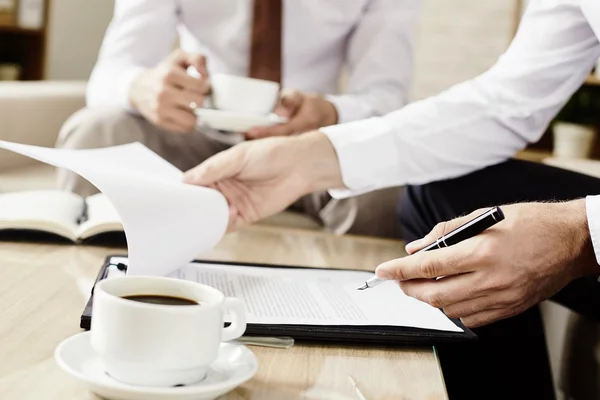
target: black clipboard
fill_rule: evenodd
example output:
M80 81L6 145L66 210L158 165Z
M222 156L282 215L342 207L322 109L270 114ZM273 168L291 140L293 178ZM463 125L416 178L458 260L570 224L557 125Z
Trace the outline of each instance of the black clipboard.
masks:
M477 336L457 319L450 320L464 331L462 332L452 332L408 327L386 326L342 326L338 325L330 326L318 325L248 324L244 335L255 336L291 336L297 341L328 343L336 343L382 345L434 345L443 343L462 342L476 340ZM307 267L269 264L246 263L196 260L191 263L202 264L215 264L237 266L249 266L254 267L303 269ZM93 287L92 292L80 319L80 328L89 330L91 325L93 302ZM106 278L109 266L113 265L122 270L126 270L126 265L110 264L113 257L127 257L120 255L113 255L107 257L97 277L95 284Z

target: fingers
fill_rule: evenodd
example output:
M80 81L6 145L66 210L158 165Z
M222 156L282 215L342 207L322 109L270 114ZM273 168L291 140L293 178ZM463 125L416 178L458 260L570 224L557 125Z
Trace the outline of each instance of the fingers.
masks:
M304 97L300 91L292 89L284 89L281 94L279 101L275 109L276 114L286 118L291 118L296 114L300 107L303 101Z
M184 59L185 63L184 68L191 66L195 67L202 77L206 78L208 75L206 64L206 58L204 55L196 53L187 53Z
M166 61L172 65L176 65L182 67L180 68L186 69L190 66L195 67L200 74L204 76L208 75L206 67L206 58L203 54L197 53L189 53L184 51L180 49L177 49L170 54Z
M245 154L242 146L238 145L217 154L211 157L196 167L188 171L184 175L184 182L195 185L206 186L213 184L223 179L235 177L241 170L244 164Z
M527 303L510 293L499 293L475 290L476 285L471 278L471 273L437 280L419 279L400 282L400 287L405 294L437 308L442 308L446 315L451 318L461 319L466 326L471 327L481 326L522 312L526 307Z
M219 189L225 196L230 204L236 208L237 212L237 219L235 227L236 229L246 224L254 222L258 220L258 214L252 202L251 194L247 186L233 179L229 179L218 182Z
M256 127L249 130L245 135L247 139L258 139L276 136L288 136L300 132L302 129L302 118L296 118L305 98L304 94L299 91L291 89L283 89L280 99L275 109L276 114L290 119L288 122L272 126Z
M173 97L175 105L180 108L189 112L192 113L195 108L201 108L204 102L204 96L200 94L192 92L180 91L175 93Z
M425 278L430 279L469 272L473 271L472 260L468 257L472 251L471 249L472 243L463 242L450 247L426 252L417 253L406 257L393 260L383 263L376 268L376 273L379 278L402 281Z
M167 74L165 78L165 82L179 89L187 91L194 93L198 95L205 95L210 90L210 85L207 79L205 78L198 79L188 75L184 68L172 68Z
M407 244L405 248L408 253L412 254L432 243L442 236L447 234L453 230L459 227L481 213L480 209L468 215L451 220L439 223L423 238Z
M289 136L297 132L297 122L292 119L290 122L272 126L268 127L256 127L249 130L245 135L247 139L260 139L268 137L283 136Z
M503 302L499 302L496 296L492 295L488 296L481 296L477 298L469 299L452 304L442 306L446 315L451 318L463 318L477 314L485 311L496 310L508 305Z
M231 196L231 189L229 188L221 182L217 182L217 183L211 186L216 190L220 191L224 195L228 202L229 206L229 218L228 223L227 232L231 232L235 231L239 229L244 225L244 221L238 207L230 200Z
M487 325L492 323L512 316L517 314L521 312L521 310L505 309L496 309L492 310L488 310L480 312L476 314L461 318L461 320L465 326L471 328L475 328Z
M164 117L165 121L160 125L166 128L168 123L176 129L169 129L175 132L184 133L188 133L193 131L196 125L196 119L195 115L188 110L184 110L177 108L171 108L166 111Z
M429 304L434 307L439 308L444 308L470 300L474 301L484 295L478 292L472 278L471 274L455 275L437 280L425 279L417 279L400 282L400 287L405 294L412 297Z

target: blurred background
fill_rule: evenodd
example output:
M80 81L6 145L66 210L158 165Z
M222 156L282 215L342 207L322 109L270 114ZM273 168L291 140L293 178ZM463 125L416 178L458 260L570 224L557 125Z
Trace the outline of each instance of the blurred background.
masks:
M65 0L0 0L0 80L56 80L83 81L87 79L95 62L104 32L111 19L114 0L91 1ZM526 6L526 0L490 0L483 2L468 0L423 0L424 10L419 26L416 50L415 79L412 92L414 101L440 92L453 84L473 77L489 68L506 48L514 34L521 14ZM557 122L584 125L598 125L600 80L592 73L586 83L557 118ZM558 124L557 129L563 129L567 132L556 140L575 140L575 136L583 143L577 157L582 158L600 158L600 144L596 144L595 132L591 133L588 129ZM554 136L550 130L539 143L530 147L532 151L522 155L528 158L538 160L550 155L554 148ZM561 149L557 149L557 155L561 156Z
M95 62L105 30L111 19L114 5L113 0L0 0L0 82L0 96L0 139L53 147L59 127L68 116L83 105L85 85ZM424 0L423 14L419 24L416 51L415 78L412 94L413 101L436 94L454 84L476 76L492 66L509 44L517 28L521 14L526 5L521 0ZM600 177L600 141L596 140L600 114L600 79L590 70L590 76L558 116L540 142L533 145L518 156L532 161L545 162ZM594 324L581 320L554 304L544 304L550 351L559 397L576 399L600 398L596 339L599 335ZM48 173L24 158L3 153L0 159L0 192L49 185ZM42 85L30 86L19 81L47 81Z

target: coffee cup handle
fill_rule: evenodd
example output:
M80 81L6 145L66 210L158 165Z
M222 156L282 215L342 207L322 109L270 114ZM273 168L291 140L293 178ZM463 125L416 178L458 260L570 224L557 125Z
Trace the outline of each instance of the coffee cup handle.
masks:
M229 297L225 299L224 305L224 309L228 311L231 315L232 320L230 325L223 329L221 341L228 341L236 339L243 335L246 329L247 322L244 303L240 299Z

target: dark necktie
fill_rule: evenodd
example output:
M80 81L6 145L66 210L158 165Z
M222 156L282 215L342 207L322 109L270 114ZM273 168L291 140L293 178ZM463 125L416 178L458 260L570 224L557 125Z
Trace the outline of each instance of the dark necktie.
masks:
M282 67L282 36L283 0L254 0L253 11L253 19L250 52L250 60L249 77L278 82L281 83Z

